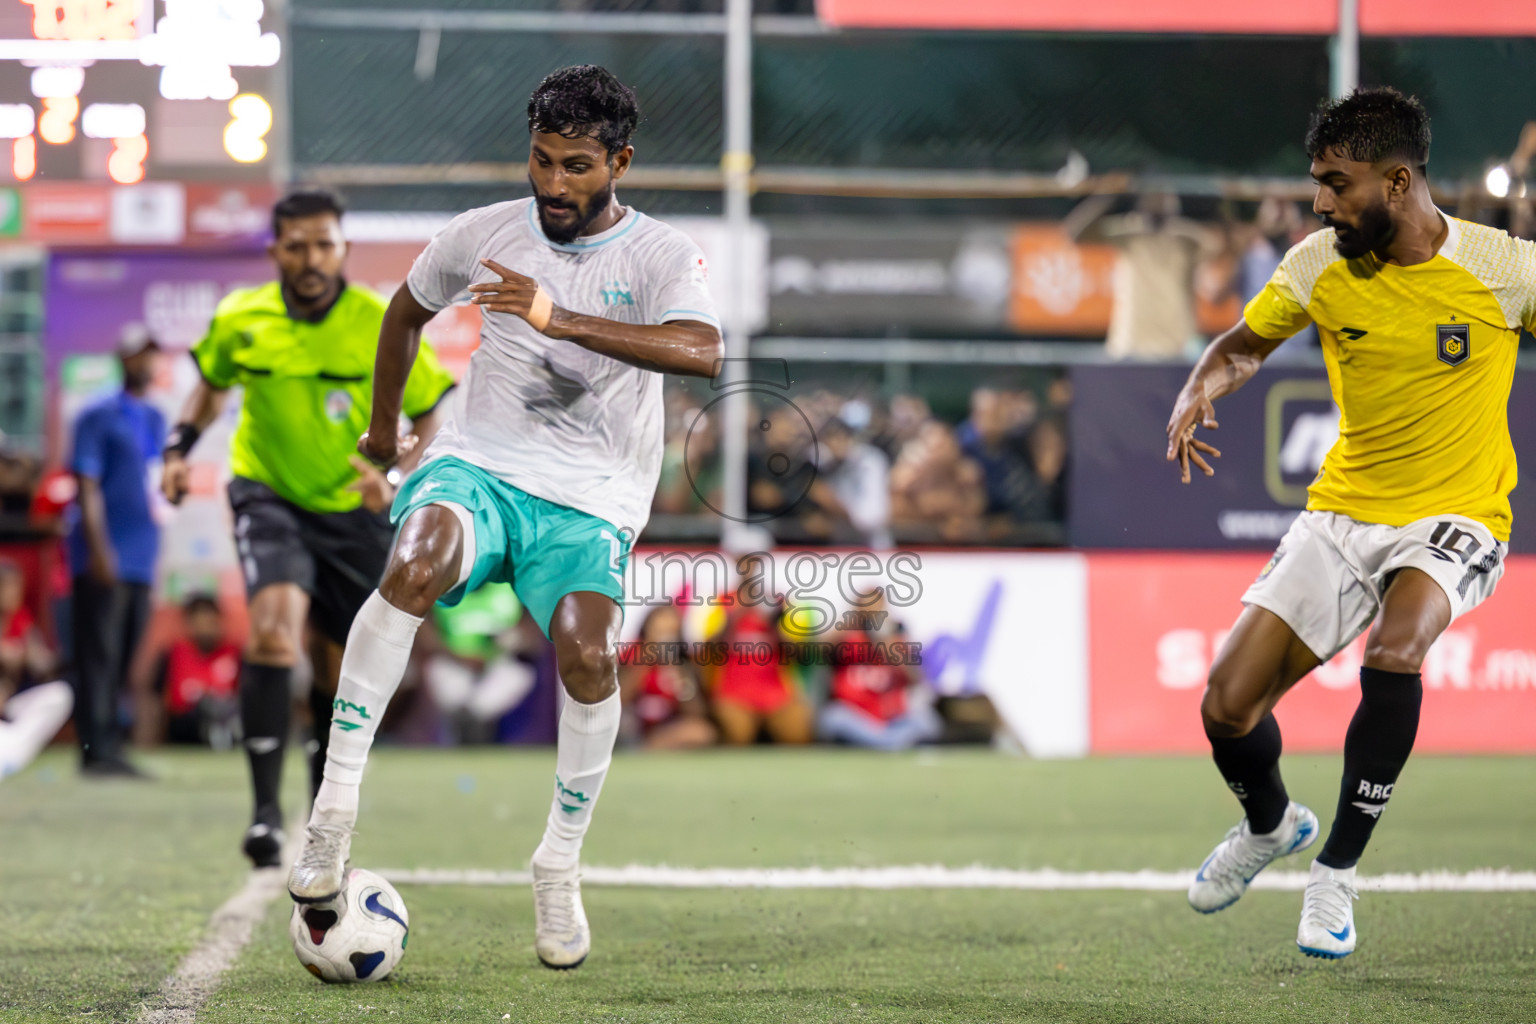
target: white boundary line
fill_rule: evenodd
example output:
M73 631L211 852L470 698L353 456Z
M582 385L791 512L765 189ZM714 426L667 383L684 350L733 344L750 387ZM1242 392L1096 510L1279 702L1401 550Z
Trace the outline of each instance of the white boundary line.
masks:
M582 880L596 886L762 889L973 889L1055 891L1184 891L1189 887L1192 872L1138 871L1073 872L1050 869L1026 870L928 865L857 868L682 868L663 866L630 865L623 867L583 867ZM1406 893L1429 892L1536 892L1536 872L1484 869L1464 873L1440 872L1362 876L1356 882L1361 891ZM516 886L532 884L529 871L398 869L379 872L398 885ZM1253 881L1253 889L1302 892L1308 881L1307 872L1265 872Z
M192 1024L198 1012L216 990L221 975L232 966L264 917L270 904L286 891L288 868L298 848L302 828L292 828L282 851L282 868L252 870L244 886L212 914L204 937L182 960L177 967L161 984L155 995L144 1002L134 1024Z

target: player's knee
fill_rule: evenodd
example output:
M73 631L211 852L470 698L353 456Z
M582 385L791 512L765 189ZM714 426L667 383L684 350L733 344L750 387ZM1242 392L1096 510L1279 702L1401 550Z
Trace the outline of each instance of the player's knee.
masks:
M1228 738L1236 738L1249 734L1263 716L1263 708L1233 694L1231 688L1225 686L1219 677L1213 672L1202 702L1201 713L1207 735Z
M425 553L396 558L392 561L380 586L381 595L392 605L412 615L425 616L435 602L448 588L444 584L445 572L436 559Z
M258 622L252 624L246 649L246 659L254 664L290 667L297 664L299 651L296 639L283 622Z
M572 641L557 648L557 660L560 677L570 695L581 703L595 703L607 698L616 687L616 660L612 648L605 643Z
M1383 638L1373 640L1367 644L1363 664L1370 668L1393 673L1413 674L1420 672L1430 644L1416 637L1399 639Z

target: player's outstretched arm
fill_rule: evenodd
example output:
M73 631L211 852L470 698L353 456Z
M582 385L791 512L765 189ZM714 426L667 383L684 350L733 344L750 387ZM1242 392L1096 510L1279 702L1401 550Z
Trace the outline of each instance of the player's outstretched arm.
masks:
M385 468L393 465L414 447L415 435L402 439L397 434L407 381L417 356L423 328L436 314L419 303L406 284L402 284L393 296L382 321L374 371L372 406L369 429L359 441L359 452L376 465Z
M499 282L471 285L472 302L486 311L520 316L548 337L571 341L590 350L643 369L683 375L714 377L724 356L723 343L716 327L701 321L678 320L659 325L636 325L577 313L552 305L533 279L510 270L491 260L481 262L503 279Z
M202 433L221 413L228 394L227 389L217 388L204 378L200 378L185 403L180 416L162 452L163 459L161 489L167 500L177 505L186 495L189 485L189 472L185 457Z
M1284 339L1263 339L1242 319L1239 323L1215 339L1202 354L1176 401L1167 429L1167 460L1179 462L1181 482L1191 482L1191 462L1207 476L1214 476L1214 470L1204 457L1220 458L1220 451L1193 436L1197 427L1213 430L1218 427L1213 408L1214 400L1235 391L1256 373L1262 362Z

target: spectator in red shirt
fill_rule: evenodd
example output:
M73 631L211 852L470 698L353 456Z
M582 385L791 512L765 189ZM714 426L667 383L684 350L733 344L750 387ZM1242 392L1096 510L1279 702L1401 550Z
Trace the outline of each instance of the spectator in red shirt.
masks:
M161 694L166 723L165 736L170 743L208 745L220 750L233 747L238 729L238 705L237 688L242 649L227 636L221 608L213 597L198 593L186 599L182 609L184 634L171 643L158 664L156 690Z
M813 740L814 712L789 675L790 667L782 664L780 653L786 639L779 629L782 607L747 593L746 581L728 602L724 623L711 640L724 653L723 664L715 670L710 695L712 709L724 743L734 745L752 744L763 731L776 743L805 744Z
M715 745L718 739L717 727L710 721L700 685L698 671L682 638L682 618L676 606L668 605L655 608L645 618L629 664L622 664L618 674L626 721L623 727L647 749L689 749Z
M55 655L46 642L34 616L25 604L25 578L21 570L14 562L0 559L0 697L19 690L29 684L48 678L57 667Z
M19 568L12 562L0 560L0 779L23 769L46 745L70 717L73 702L71 686L62 680L28 685L49 676L57 663L31 613L24 605L25 580Z
M881 595L870 607L858 609L868 617L870 629L845 631L833 636L833 671L829 699L818 714L818 733L825 740L884 750L902 750L939 738L943 723L920 687L921 679L913 657L917 645L907 643L904 628L890 616Z

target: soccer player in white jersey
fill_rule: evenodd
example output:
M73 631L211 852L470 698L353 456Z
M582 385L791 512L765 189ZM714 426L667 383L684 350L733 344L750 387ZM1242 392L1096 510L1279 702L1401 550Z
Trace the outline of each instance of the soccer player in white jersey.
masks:
M440 429L393 504L398 540L382 581L354 620L343 658L324 777L288 887L312 928L325 929L342 888L364 765L378 723L402 676L418 625L436 600L450 604L487 581L507 581L554 644L567 697L559 724L554 793L544 838L533 855L537 955L550 968L575 968L591 949L579 888L579 851L610 761L620 719L615 647L622 619L622 574L631 543L648 518L663 451L662 372L714 377L723 353L701 253L684 235L618 202L613 191L630 166L638 114L634 93L603 68L588 65L557 70L538 85L529 103L531 197L466 212L435 236L396 293L381 328L370 429L358 444L362 454L380 466L391 466L415 441L397 436L403 389L422 328L437 311L466 295L485 312L481 343Z

